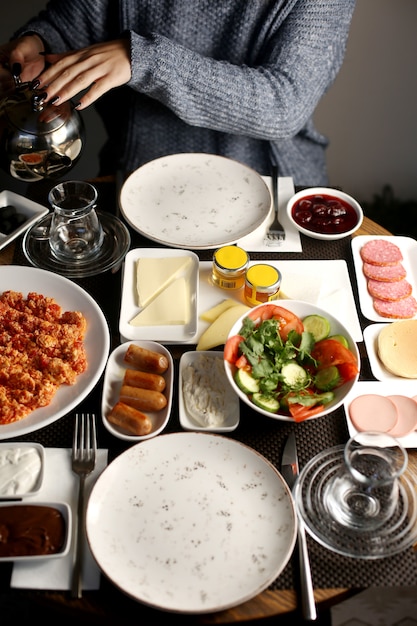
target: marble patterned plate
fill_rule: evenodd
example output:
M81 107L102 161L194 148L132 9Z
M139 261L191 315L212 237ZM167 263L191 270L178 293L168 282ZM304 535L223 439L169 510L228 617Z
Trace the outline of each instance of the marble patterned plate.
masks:
M100 568L113 584L134 599L155 608L180 613L206 613L226 609L247 601L267 588L279 575L289 561L295 545L297 525L294 502L290 491L280 474L264 457L244 444L217 434L195 433L171 433L144 441L133 446L116 458L104 471L93 488L87 508L86 524L87 536L92 553Z
M132 173L124 183L120 196L120 206L122 214L131 227L147 238L168 246L189 249L208 249L230 244L251 233L268 218L271 208L271 196L267 184L256 171L236 161L216 155L196 153L165 156L147 163Z

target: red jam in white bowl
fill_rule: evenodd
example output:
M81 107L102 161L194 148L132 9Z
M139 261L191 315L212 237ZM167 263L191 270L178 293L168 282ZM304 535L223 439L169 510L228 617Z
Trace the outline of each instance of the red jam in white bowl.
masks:
M305 196L295 203L291 211L294 221L303 228L313 232L331 235L343 233L352 230L356 225L358 221L358 216L356 210L347 202L331 195L323 194L316 194L318 195Z

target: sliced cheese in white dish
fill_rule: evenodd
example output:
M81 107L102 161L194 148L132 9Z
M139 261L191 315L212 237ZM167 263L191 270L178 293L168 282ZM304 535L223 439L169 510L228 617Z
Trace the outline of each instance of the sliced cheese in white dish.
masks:
M188 256L179 256L175 257L163 257L159 258L151 257L141 257L137 260L136 267L136 286L138 298L138 303L140 307L145 307L157 296L191 266L191 258Z
M171 283L139 313L129 322L134 326L182 325L188 324L190 320L190 302L189 285L185 278L181 277Z

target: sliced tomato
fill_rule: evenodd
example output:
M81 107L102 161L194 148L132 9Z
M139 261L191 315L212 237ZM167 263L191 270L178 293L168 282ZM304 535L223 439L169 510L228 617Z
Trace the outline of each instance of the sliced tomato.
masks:
M250 370L251 368L245 355L240 355L235 362L235 366L239 369L245 369Z
M268 303L254 310L247 315L254 322L260 321L259 322L269 319L275 319L279 321L279 333L283 341L286 341L291 330L295 330L299 334L303 333L304 327L302 321L297 315L285 308L271 303Z
M228 339L225 345L224 350L224 359L231 364L235 364L240 355L239 354L239 346L242 341L244 341L243 337L239 335L234 335Z
M324 339L324 340L317 342L314 347L311 354L318 364L317 369L326 368L333 365L338 366L342 364L349 364L356 367L357 372L357 361L355 355L339 341L332 339Z
M350 363L344 363L337 365L341 379L342 379L342 384L351 380L357 375L358 371L356 364Z
M309 407L299 404L289 404L289 411L295 422L299 422L303 421L320 413L324 408L322 404Z
M258 307L250 312L249 312L248 316L252 321L257 322L265 321L265 320L273 318L277 312L278 309L281 309L278 306L270 303Z

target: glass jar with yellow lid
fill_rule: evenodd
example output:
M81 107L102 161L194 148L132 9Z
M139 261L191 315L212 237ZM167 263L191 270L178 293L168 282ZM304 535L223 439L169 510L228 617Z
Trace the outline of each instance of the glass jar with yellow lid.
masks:
M255 264L247 269L245 280L245 298L250 305L255 306L278 298L282 277L280 271L272 265L266 264Z
M245 276L249 261L249 255L246 251L239 247L234 245L228 245L220 248L215 251L213 255L212 276L212 280L214 284L224 289L238 289L243 287L245 282Z

